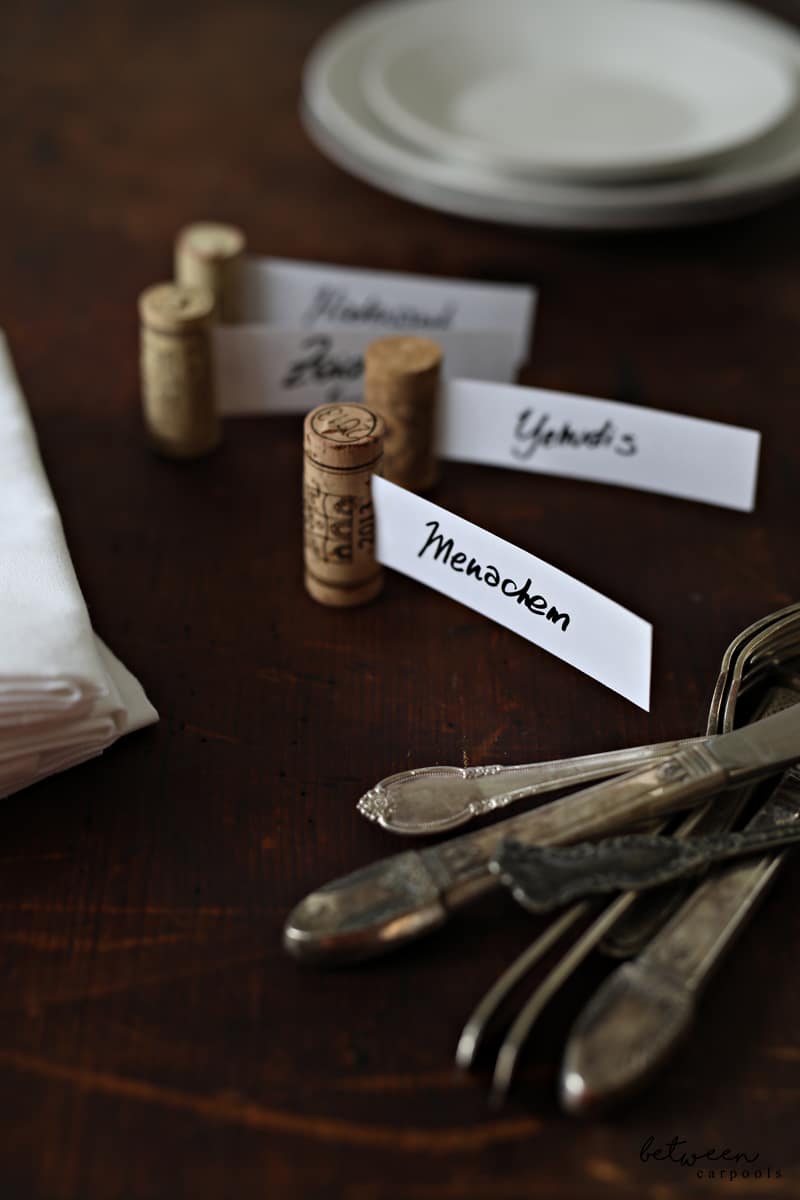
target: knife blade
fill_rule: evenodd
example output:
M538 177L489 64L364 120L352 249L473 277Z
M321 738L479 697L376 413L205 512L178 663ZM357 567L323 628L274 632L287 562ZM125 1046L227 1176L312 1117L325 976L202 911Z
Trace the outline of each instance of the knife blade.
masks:
M702 988L767 891L787 856L787 852L764 855L755 861L730 867L705 880L636 958L619 966L604 982L578 1018L569 1035L560 1072L559 1088L562 1105L569 1112L582 1114L611 1104L641 1085L660 1067L690 1027ZM757 829L800 821L800 768L788 769L768 800L746 828Z
M445 923L451 911L498 885L487 869L499 837L512 837L529 844L563 844L615 831L658 815L698 804L703 798L722 789L767 776L800 759L800 705L743 728L687 747L660 763L564 797L531 812L420 851L408 851L383 859L314 891L293 909L284 926L283 944L288 953L303 961L334 964L359 960L383 953Z

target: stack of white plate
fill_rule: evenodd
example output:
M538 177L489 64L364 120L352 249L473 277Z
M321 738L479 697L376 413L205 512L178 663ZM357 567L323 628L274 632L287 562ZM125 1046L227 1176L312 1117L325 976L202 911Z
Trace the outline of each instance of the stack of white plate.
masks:
M447 212L517 224L590 229L651 228L699 223L755 210L788 193L800 183L800 32L750 7L715 0L412 0L366 6L337 25L315 47L304 72L303 111L306 127L320 148L345 169L385 190Z

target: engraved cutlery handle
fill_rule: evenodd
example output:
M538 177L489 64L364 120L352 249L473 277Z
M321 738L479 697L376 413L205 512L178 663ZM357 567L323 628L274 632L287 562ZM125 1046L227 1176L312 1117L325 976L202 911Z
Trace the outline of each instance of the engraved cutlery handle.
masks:
M742 832L724 833L682 839L668 836L624 836L562 847L530 847L513 840L503 841L489 868L526 910L539 914L589 896L618 891L642 891L697 874L714 864L788 846L800 841L800 825L777 825Z

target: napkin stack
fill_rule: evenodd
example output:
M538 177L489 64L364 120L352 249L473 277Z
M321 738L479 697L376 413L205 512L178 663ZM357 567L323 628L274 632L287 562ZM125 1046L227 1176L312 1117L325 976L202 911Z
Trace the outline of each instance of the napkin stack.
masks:
M66 545L61 521L40 458L35 435L4 337L0 331L0 797L99 754L123 734L157 721L157 714L137 681L95 635Z

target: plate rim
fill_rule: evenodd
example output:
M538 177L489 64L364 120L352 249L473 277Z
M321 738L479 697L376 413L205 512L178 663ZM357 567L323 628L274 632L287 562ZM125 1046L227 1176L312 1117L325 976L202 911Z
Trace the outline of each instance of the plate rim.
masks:
M800 182L800 143L793 156L781 155L778 166L727 167L697 179L615 187L582 187L564 182L554 187L549 181L522 181L523 193L509 202L508 197L485 191L485 180L473 172L435 162L415 149L367 131L335 101L326 108L326 76L352 44L403 7L411 7L405 0L380 0L342 18L316 41L304 65L302 89L307 131L322 152L347 170L379 188L436 209L474 218L522 225L590 229L662 228L674 225L693 224L750 211L792 191ZM766 13L728 0L723 7L782 46L800 71L800 29ZM724 0L701 0L705 4L717 8Z
M429 154L446 154L463 162L529 178L554 178L579 182L610 182L635 181L675 175L677 171L706 169L770 134L789 114L799 101L797 80L779 58L761 46L753 47L740 23L726 21L729 6L702 6L702 11L679 0L650 0L646 8L670 15L675 22L681 7L700 14L700 26L712 11L728 29L735 31L728 41L734 52L748 55L771 71L781 93L769 106L768 113L734 136L717 136L692 149L594 161L565 158L541 153L533 157L515 153L512 148L496 147L482 139L446 129L408 109L390 87L386 76L399 56L414 50L427 36L442 38L445 9L455 7L453 0L435 0L424 7L421 24L408 16L412 5L404 6L393 23L393 36L378 36L361 67L361 83L365 100L375 116L394 134ZM631 0L602 0L617 12L631 5ZM486 12L476 0L463 0L464 9ZM528 8L509 0L509 7L524 14ZM563 0L549 5L554 13L563 12ZM715 42L714 31L708 30L708 40Z

